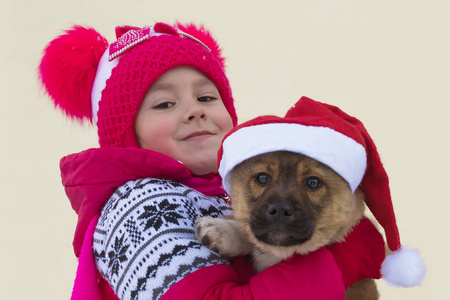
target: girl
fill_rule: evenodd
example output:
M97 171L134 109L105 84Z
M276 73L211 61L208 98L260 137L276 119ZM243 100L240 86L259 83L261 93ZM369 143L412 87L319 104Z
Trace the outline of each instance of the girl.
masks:
M63 157L60 164L63 185L73 208L78 216L73 245L79 263L72 299L344 299L344 284L336 262L329 250L322 250L305 257L295 256L254 276L246 258L227 259L201 245L197 240L194 228L196 219L203 216L221 217L230 214L229 199L221 184L221 179L217 172L217 154L222 138L237 122L230 86L224 71L224 61L219 46L208 31L201 27L157 23L152 27L116 27L117 41L109 45L105 39L93 29L76 26L50 42L45 50L39 69L40 80L56 106L70 117L82 121L87 120L97 125L100 147Z

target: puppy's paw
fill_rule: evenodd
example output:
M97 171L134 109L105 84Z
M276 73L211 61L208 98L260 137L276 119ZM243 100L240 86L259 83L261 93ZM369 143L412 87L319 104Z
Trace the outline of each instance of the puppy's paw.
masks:
M222 244L223 244L222 239L223 235L220 224L221 224L221 219L214 218L207 216L209 217L203 217L196 221L196 231L198 240L204 245L216 252L224 254L219 250L223 250Z
M251 249L243 234L234 220L208 217L199 218L196 223L196 231L198 240L210 249L221 254L222 255L232 257L232 256L243 255L250 253Z

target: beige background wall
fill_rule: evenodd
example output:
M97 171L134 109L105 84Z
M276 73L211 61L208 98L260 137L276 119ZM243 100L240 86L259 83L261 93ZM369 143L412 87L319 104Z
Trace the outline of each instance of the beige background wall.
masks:
M0 49L1 77L0 124L1 131L0 178L1 191L0 210L0 299L69 299L76 268L76 260L72 253L71 243L76 217L66 198L60 182L58 164L63 155L97 146L95 128L81 127L64 119L41 93L35 75L41 51L49 40L73 24L91 25L112 41L115 25L126 24L141 26L152 24L156 21L172 22L176 20L204 23L213 31L221 43L228 60L228 72L241 122L262 114L282 114L303 95L336 105L363 121L376 142L391 180L391 186L399 227L404 244L421 249L429 270L422 287L407 289L394 288L380 282L382 299L447 299L449 277L448 232L449 189L448 119L450 79L449 1L430 0L426 1L386 0L373 1L347 0L246 1L242 0L212 1L90 0L2 0L0 19L1 44Z

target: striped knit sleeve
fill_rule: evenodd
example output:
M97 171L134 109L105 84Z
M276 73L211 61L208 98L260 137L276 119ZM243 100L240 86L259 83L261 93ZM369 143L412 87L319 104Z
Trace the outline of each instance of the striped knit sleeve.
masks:
M229 264L228 260L209 250L197 241L195 233L195 221L202 216L210 215L214 217L220 217L231 213L231 208L218 198L204 195L179 183L172 181L150 178L128 182L119 188L109 200L103 209L94 233L93 249L97 267L100 273L109 283L119 298L124 300L135 299L159 299L173 285L191 273L202 268L215 265Z

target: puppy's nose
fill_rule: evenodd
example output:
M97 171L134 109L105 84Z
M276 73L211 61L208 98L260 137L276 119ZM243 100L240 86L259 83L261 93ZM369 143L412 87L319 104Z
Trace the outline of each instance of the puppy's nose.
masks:
M278 221L285 221L290 218L293 214L293 212L292 207L287 204L283 203L275 203L270 205L267 211L267 213L271 219Z

